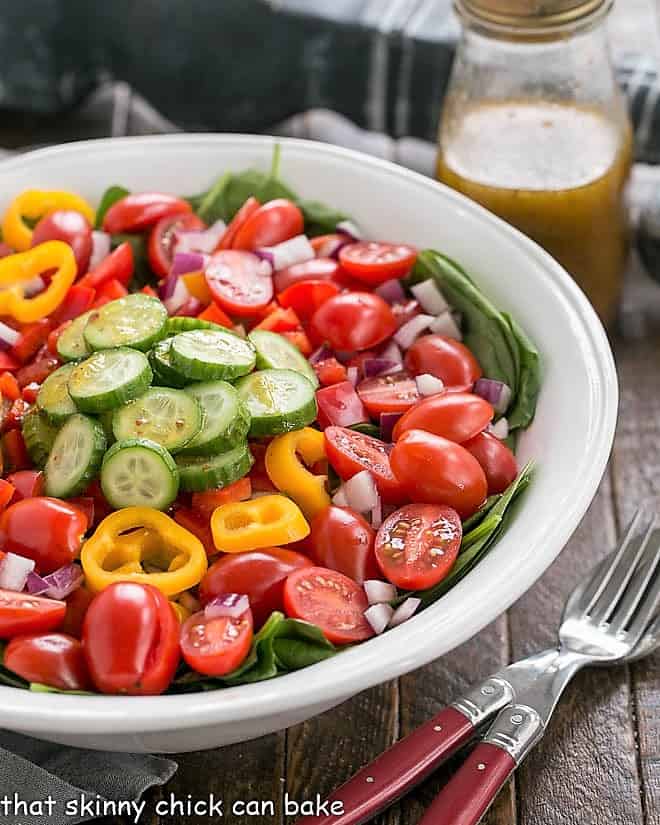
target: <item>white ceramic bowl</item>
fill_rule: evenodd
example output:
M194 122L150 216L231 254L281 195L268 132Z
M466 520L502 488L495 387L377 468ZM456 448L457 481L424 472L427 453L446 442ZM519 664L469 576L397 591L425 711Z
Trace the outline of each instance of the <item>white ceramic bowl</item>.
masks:
M542 353L544 378L536 419L519 444L521 461L533 456L539 465L536 477L504 538L473 572L440 601L397 629L305 670L270 681L207 693L159 697L74 697L35 694L5 687L0 688L0 726L49 740L82 747L123 751L176 752L204 749L248 739L297 723L332 707L360 691L428 663L478 633L526 591L558 555L590 503L605 467L614 434L617 406L617 381L612 357L603 329L582 293L558 264L535 244L470 201L431 180L397 166L345 149L298 140L282 140L282 178L304 197L319 199L346 211L373 237L440 249L459 261L498 306L509 311L524 327ZM227 135L173 136L90 141L38 151L0 164L0 209L23 188L71 189L96 202L107 185L120 183L134 190L160 190L188 194L206 189L221 172L253 166L269 169L274 138Z

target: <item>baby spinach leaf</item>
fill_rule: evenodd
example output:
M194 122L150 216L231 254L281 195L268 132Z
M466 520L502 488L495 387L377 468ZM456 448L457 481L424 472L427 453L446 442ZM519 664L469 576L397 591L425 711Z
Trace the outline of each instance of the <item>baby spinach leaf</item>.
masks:
M146 285L156 285L157 279L151 269L149 262L146 241L144 235L127 233L125 234L117 234L111 236L111 245L113 250L124 242L130 243L133 249L134 267L133 275L129 284L129 290L133 292L139 291Z
M374 438L381 439L381 434L380 427L371 423L365 422L352 425L348 428L350 429Z
M541 384L541 374L539 353L533 344L515 320L507 314L503 314L509 325L516 341L520 357L520 367L517 392L513 406L506 412L510 429L527 428L533 419Z
M39 683L31 683L29 686L29 691L37 693L48 693L81 696L90 696L95 694L91 692L80 690L61 690L53 687Z
M500 499L502 494L496 494L487 498L486 502L471 516L462 523L463 534L466 534L483 521L486 516Z
M102 228L104 218L108 210L118 201L130 193L128 189L118 185L114 185L107 188L102 196L96 213L95 224L96 229Z
M305 222L305 232L310 237L333 233L336 231L337 224L350 218L347 215L326 205L321 202L314 200L298 200L297 204L303 213Z

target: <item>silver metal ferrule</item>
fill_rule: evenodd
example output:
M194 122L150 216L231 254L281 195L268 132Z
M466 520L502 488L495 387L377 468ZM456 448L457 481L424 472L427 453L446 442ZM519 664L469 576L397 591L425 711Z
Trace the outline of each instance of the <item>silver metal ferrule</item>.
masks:
M525 705L514 704L502 710L482 741L495 745L504 750L519 764L542 736L544 732L544 726L541 716L532 708Z
M499 677L490 677L479 685L473 688L463 696L450 705L466 716L475 727L479 727L485 721L515 698L512 686L505 680Z

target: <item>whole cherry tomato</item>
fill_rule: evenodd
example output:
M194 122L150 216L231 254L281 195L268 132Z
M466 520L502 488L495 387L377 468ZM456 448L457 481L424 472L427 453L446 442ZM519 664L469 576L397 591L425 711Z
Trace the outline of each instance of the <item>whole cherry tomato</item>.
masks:
M333 281L337 275L339 268L338 262L331 258L320 257L302 263L294 264L289 267L281 269L274 274L274 285L277 293L283 292L291 286L302 281L312 280L317 281Z
M53 572L63 566L70 564L79 554L83 537L88 527L86 515L79 508L59 499L40 496L21 500L9 506L0 516L0 545L6 551L20 555L35 561L37 572L43 575Z
M374 551L375 531L361 515L349 508L330 506L319 512L312 521L310 541L312 549L312 556L316 564L342 573L361 585L366 580L379 578L379 570Z
M369 413L376 416L385 412L403 413L412 407L421 398L415 381L406 371L367 378L360 382L356 388L359 396Z
M279 198L269 201L251 214L238 229L232 243L232 249L252 250L262 247L277 245L304 232L304 218L302 212L295 204L288 200Z
M268 306L273 297L273 282L268 263L261 260L251 253L232 249L216 252L207 265L205 272L206 281L213 297L223 309L232 314L249 317Z
M268 618L272 612L283 610L283 589L285 580L290 573L301 567L312 566L312 562L305 555L288 549L275 547L267 549L223 556L210 567L200 584L199 597L202 604L206 604L217 596L228 593L246 594L249 598L255 627L260 627Z
M176 232L201 231L206 228L206 224L193 213L189 212L176 215L168 215L156 223L150 231L148 243L148 255L150 267L159 278L165 277L169 272L175 252L175 236Z
M410 504L387 517L377 532L375 549L376 557L382 573L390 582L403 589L410 590L425 589L433 586L445 578L453 566L459 551L462 537L462 525L458 513L450 507L431 504Z
M441 436L451 441L462 443L469 440L486 428L493 418L494 411L490 404L478 396L468 393L454 392L432 395L419 401L404 414L394 427L393 437L395 441L405 432L412 429L417 429Z
M46 633L59 627L63 622L66 611L66 602L47 598L36 597L29 594L6 590L0 590L0 639L8 639L18 636L35 633Z
M108 209L103 220L103 230L111 234L140 232L152 226L165 217L192 211L192 207L187 201L172 195L161 193L141 193L139 194L130 194L119 200Z
M62 633L47 634L16 637L10 642L5 650L3 663L6 668L31 683L38 683L62 690L88 691L93 687L87 667L81 641Z
M400 437L390 455L391 469L405 491L413 501L446 505L456 510L463 519L472 515L485 500L487 493L486 477L478 462L464 447L439 436L430 434L421 430L409 430Z
M248 608L240 617L219 616L209 619L202 610L190 617L181 628L181 650L184 660L193 670L206 675L220 677L229 674L243 662L249 653L253 637L253 622L251 612Z
M327 299L314 314L311 320L311 327L314 335L320 341L327 341L335 350L352 351L369 349L389 338L397 328L396 321L389 305L381 298L375 294L363 292L349 292Z
M514 481L518 473L517 463L515 457L509 448L501 441L491 434L483 432L463 444L464 448L474 456L484 471L487 481L489 494L501 493Z
M92 229L88 221L81 213L71 210L56 210L44 216L36 225L33 232L31 246L35 246L50 240L60 240L70 245L73 251L77 264L77 271L79 276L87 271L92 250Z
M64 620L59 629L63 633L81 640L84 621L87 611L93 600L94 596L91 592L84 587L79 587L70 595L66 599L66 614Z
M405 362L406 368L415 375L430 374L439 378L443 381L446 387L468 390L481 377L482 373L480 366L471 351L459 341L436 334L419 337L406 353Z
M287 578L284 589L284 601L287 615L292 618L297 618L317 625L329 641L339 645L366 640L375 634L363 614L369 605L363 588L346 575L328 568L311 566L297 570Z
M342 247L339 252L339 260L344 270L354 277L370 285L378 285L388 280L405 276L416 262L417 252L413 247L403 244L396 244L368 241L359 241Z
M86 614L83 627L83 646L92 681L100 692L109 694L154 695L162 693L171 683L179 662L179 623L167 598L155 587L134 582L122 581L113 584L96 595Z
M324 430L326 453L328 460L334 469L343 480L348 480L360 471L367 470L372 474L379 492L386 502L399 503L406 500L406 496L390 465L389 449L385 443L368 435L338 426L330 426Z

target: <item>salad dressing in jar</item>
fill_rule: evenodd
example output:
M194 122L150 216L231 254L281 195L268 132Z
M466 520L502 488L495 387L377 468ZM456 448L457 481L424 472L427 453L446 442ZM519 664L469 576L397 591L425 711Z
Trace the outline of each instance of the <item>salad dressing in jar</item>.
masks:
M602 20L611 3L566 0L459 0L457 7L467 25L457 58L441 126L437 175L440 180L478 202L531 237L552 254L580 284L605 323L615 316L629 244L624 192L631 165L633 135L611 70Z

